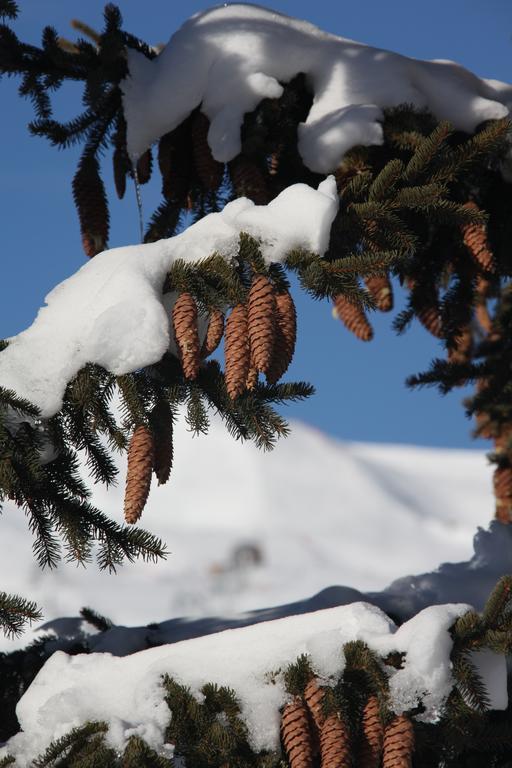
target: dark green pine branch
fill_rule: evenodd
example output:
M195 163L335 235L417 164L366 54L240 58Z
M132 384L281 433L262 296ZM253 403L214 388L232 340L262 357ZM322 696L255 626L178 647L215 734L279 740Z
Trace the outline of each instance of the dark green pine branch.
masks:
M0 629L9 637L17 636L21 634L27 623L40 620L43 615L34 602L25 599L16 595L10 595L4 592L0 592Z

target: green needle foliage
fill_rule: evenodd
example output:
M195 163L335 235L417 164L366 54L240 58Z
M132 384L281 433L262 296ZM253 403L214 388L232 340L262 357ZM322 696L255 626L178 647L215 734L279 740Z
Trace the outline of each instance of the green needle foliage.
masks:
M42 618L42 615L35 603L15 595L8 595L4 592L0 592L0 629L8 636L17 636L21 634L25 625L29 622L36 621Z

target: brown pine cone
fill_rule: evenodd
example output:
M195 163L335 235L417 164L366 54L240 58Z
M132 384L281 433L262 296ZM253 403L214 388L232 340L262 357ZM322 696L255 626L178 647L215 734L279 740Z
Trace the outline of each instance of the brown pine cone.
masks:
M217 190L222 181L224 170L224 165L218 161L214 159L208 140L208 133L210 122L207 116L203 112L198 112L193 117L191 129L193 157L196 170L200 180L206 190Z
M107 245L109 230L109 215L107 199L104 186L99 171L99 164L95 157L87 155L81 159L72 183L73 195L79 218L82 238L82 245L87 256L91 258L105 249Z
M190 293L184 292L179 296L174 305L172 313L172 318L175 337L179 352L185 378L190 379L195 379L199 373L200 355L200 347L197 320L198 315L196 302Z
M394 718L392 722L386 727L384 735L383 760L382 768L411 768L412 764L412 755L414 748L414 733L413 726L410 720L406 715L403 714Z
M230 175L233 185L237 197L246 197L252 200L258 205L264 205L268 203L269 197L265 177L263 173L256 163L244 155L239 155L228 164Z
M393 308L393 293L391 283L389 277L386 275L377 275L365 278L366 287L375 302L378 309L383 312L390 312Z
M512 468L509 466L502 466L496 468L493 479L494 489L496 500L496 518L505 523L512 523Z
M443 338L442 321L439 306L433 303L434 304L425 305L415 313L423 327L431 333L434 337L442 339Z
M233 308L226 321L224 349L225 353L225 378L226 386L229 396L234 399L244 392L250 365L250 350L248 334L247 305L240 303Z
M151 177L152 167L152 156L151 149L148 149L140 156L137 162L136 166L137 180L140 185L148 183Z
M373 330L362 308L351 302L342 294L338 294L334 299L333 315L341 320L347 329L353 333L358 338L363 341L370 341L373 337Z
M251 355L251 360L258 371L265 373L269 370L272 360L275 330L276 302L273 285L265 275L258 274L253 277L248 298L248 331Z
M267 381L271 384L277 383L287 370L292 360L295 348L297 325L297 318L296 311L293 299L289 292L285 292L276 294L275 333L271 365L266 375Z
M126 150L116 147L112 156L114 181L117 197L122 200L126 191L126 179L129 168L129 164L126 155Z
M152 432L146 426L140 425L135 429L131 438L128 450L128 461L124 505L124 516L127 523L132 524L136 523L140 517L148 497L151 481L151 477L154 460L154 445Z
M462 226L463 241L475 262L485 271L490 272L494 272L496 268L495 260L487 238L486 226L481 224L466 224ZM480 210L474 201L468 201L465 205L465 207L476 211Z
M224 315L219 309L212 309L210 313L207 330L203 344L201 348L201 358L205 358L212 354L218 346L222 338L224 331Z
M161 137L158 147L158 162L162 178L162 194L167 201L177 203L184 207L191 183L192 165L192 155L189 131L189 121L184 121L179 127Z
M304 692L304 698L319 735L321 732L325 718L323 709L324 691L315 678L312 678L307 685Z
M281 717L281 736L289 762L291 768L312 768L313 762L312 748L307 709L300 699L297 699L286 706Z
M172 467L173 461L173 420L171 408L167 402L161 401L157 405L153 410L151 417L151 421L153 429L154 443L155 448L154 453L154 461L153 470L158 480L158 485L163 485L168 481Z
M321 731L320 743L322 768L350 768L351 764L351 749L348 729L339 712L328 716L324 722Z
M366 703L363 714L361 744L360 742L358 764L359 768L379 768L383 745L384 731L380 715L378 698L375 696L371 696Z

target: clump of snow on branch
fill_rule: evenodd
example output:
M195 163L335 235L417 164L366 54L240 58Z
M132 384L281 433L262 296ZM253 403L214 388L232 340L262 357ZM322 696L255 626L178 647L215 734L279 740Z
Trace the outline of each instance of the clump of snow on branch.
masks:
M283 91L282 85L301 72L305 74L314 96L312 106L305 122L299 125L299 150L306 165L313 171L328 173L335 169L346 152L355 145L374 145L383 143L382 125L383 109L405 103L430 110L438 119L449 120L456 129L471 132L483 121L508 117L512 102L512 86L498 81L480 78L452 61L422 61L325 33L311 24L254 5L232 4L196 13L174 34L159 56L152 61L132 49L128 53L129 75L122 84L129 153L135 158L162 135L176 127L199 105L211 122L208 139L216 159L225 163L239 154L241 147L240 131L245 113L252 111L263 98L279 98Z
M160 360L170 345L170 313L163 302L162 289L166 274L177 259L196 263L217 252L229 259L236 257L239 235L244 231L260 241L263 256L268 262L281 261L292 249L301 248L323 255L328 247L330 229L338 208L338 200L334 178L324 180L316 190L304 184L297 184L288 188L266 206L257 206L246 198L240 198L227 205L221 212L208 215L179 235L156 243L112 249L98 255L51 291L33 324L26 330L9 340L9 346L0 355L0 386L13 390L39 408L42 417L50 417L60 409L67 384L86 363L95 363L117 375L135 371Z
M119 749L130 735L138 734L156 749L163 747L165 730L171 715L164 701L162 675L167 674L188 687L200 698L201 687L207 682L233 687L240 701L242 717L247 725L254 750L275 749L279 746L279 709L287 700L282 671L301 654L308 654L315 670L326 685L333 682L344 669L343 644L350 641L363 640L382 657L396 650L407 654L402 668L385 667L390 679L391 705L397 713L423 703L422 719L435 723L453 684L450 657L452 642L448 628L470 608L464 604L451 604L427 608L398 628L379 608L365 603L354 604L286 618L150 649L124 657L116 657L106 653L74 656L58 651L49 659L17 706L17 714L22 730L8 742L4 750L18 759L22 765L47 746L49 742L88 720L106 720L110 726L109 740ZM498 661L481 660L480 669L485 684L488 669L490 681L495 685L500 671L506 680L504 659L495 655ZM493 703L506 705L506 693L500 692L501 698L494 696Z

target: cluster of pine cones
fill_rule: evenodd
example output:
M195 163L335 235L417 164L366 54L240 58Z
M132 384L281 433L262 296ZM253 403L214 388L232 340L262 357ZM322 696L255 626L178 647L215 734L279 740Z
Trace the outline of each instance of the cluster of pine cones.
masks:
M293 357L296 338L296 311L292 297L287 290L277 291L270 279L265 274L254 274L246 302L235 304L225 322L223 314L217 309L211 312L204 342L200 345L197 321L198 309L193 296L187 292L181 293L174 306L172 316L174 332L185 379L192 380L197 377L201 360L211 354L217 347L224 335L225 375L226 390L232 399L255 387L260 373L265 375L268 383L275 384L286 371Z
M271 384L276 383L286 371L293 357L296 338L296 311L292 297L287 290L277 291L270 279L264 274L254 274L246 302L235 304L225 322L223 312L215 309L211 311L204 341L200 343L198 327L198 308L192 293L182 292L178 297L172 310L172 323L184 377L193 381L198 375L201 361L215 351L224 335L225 370L224 375L227 392L232 399L255 387L261 372ZM152 428L141 424L134 430L129 446L124 512L126 523L136 523L140 517L148 497L153 471L161 485L169 478L173 455L172 432L172 413L166 404L160 403L151 416Z
M305 689L303 698L297 697L284 708L281 719L281 735L290 768L312 768L315 764L323 768L351 768L355 765L359 768L411 768L414 745L414 735L412 723L406 715L396 716L385 728L382 721L377 697L370 696L364 709L361 727L361 736L356 744L340 711L326 714L324 704L325 690L312 678Z

